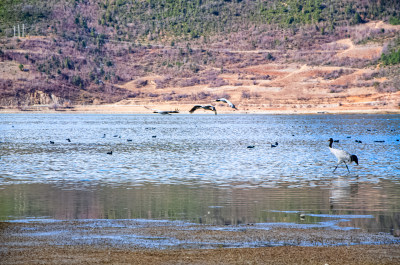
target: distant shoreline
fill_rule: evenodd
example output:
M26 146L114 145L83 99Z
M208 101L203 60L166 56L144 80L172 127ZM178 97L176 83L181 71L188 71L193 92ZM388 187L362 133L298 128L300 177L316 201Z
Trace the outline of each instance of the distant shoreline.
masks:
M108 105L81 105L71 108L60 108L56 110L50 108L46 106L33 106L24 110L15 108L0 107L0 114L49 114L53 113L80 114L154 114L151 110L146 109L143 105L115 105L112 104ZM234 111L226 108L217 108L217 114L250 114L293 115L334 114L400 114L400 109L295 109L297 110L289 109L268 109L250 108L243 110ZM190 114L188 111L192 105L187 104L185 105L178 105L176 108L175 105L161 105L156 107L161 110L166 110L178 108L181 112L177 114L171 114L174 115ZM214 114L210 112L201 110L194 113L192 115L205 114ZM154 115L158 115L155 112Z

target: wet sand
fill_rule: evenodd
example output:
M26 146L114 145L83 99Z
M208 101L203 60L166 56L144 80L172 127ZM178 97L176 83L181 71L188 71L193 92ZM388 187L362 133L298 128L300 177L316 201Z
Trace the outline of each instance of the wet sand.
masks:
M272 227L265 227L259 224L250 224L238 226L223 226L201 225L180 222L131 220L83 220L55 221L41 221L13 223L4 222L0 224L0 256L1 264L400 264L400 239L387 234L370 234L357 229L311 229Z

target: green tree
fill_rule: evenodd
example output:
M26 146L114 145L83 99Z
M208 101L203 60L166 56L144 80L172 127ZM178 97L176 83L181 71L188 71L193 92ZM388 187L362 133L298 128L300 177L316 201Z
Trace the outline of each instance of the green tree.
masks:
M389 23L393 25L400 25L400 17L390 17L389 19Z
M74 86L80 86L78 87L83 88L84 83L81 77L79 76L73 76L72 80L72 84L76 85Z
M354 24L359 24L364 22L359 13L357 11L357 14L356 12L353 20Z
M68 57L66 57L64 61L64 67L71 70L74 69L74 64L72 60Z

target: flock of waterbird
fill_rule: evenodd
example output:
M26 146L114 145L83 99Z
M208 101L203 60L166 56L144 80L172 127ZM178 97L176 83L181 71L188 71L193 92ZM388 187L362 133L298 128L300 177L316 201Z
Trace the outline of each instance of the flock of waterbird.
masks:
M217 116L217 112L216 107L210 104L207 105L194 105L189 111L190 114L194 113L197 109L201 109L213 111ZM146 109L149 109L153 111L153 113L157 113L163 115L170 115L174 113L179 113L179 111L180 110L176 109L172 111L164 110L151 109L145 106ZM230 107L236 110L237 110L236 106L226 98L221 98L214 100L217 102L223 102L228 104L229 106Z
M337 159L338 160L335 168L334 168L333 172L335 172L338 167L341 163L344 163L348 171L349 174L350 172L348 165L354 162L358 165L358 158L356 155L348 153L349 152L331 147L333 146L333 142L337 143L340 141L338 140L333 140L333 138L331 138L327 141L329 141L329 149L330 151ZM271 144L271 148L273 148L278 147L279 143L275 142L274 144ZM249 145L251 146L247 146L247 148L251 149L256 147L253 145ZM108 151L107 154L112 156L113 152L114 151ZM71 142L71 138L67 138L66 140L67 142ZM50 140L50 144L55 144L55 142ZM103 134L102 138L106 138L106 134ZM132 142L132 139L127 139L128 142ZM356 140L357 143L362 143L362 141ZM115 135L113 136L121 138L121 136ZM155 134L154 136L153 134L152 138L156 138ZM383 142L381 141L374 141L377 142Z
M343 163L346 167L349 174L350 172L348 165L349 165L353 162L358 166L358 158L355 154L351 154L346 151L338 149L332 147L334 142L338 144L339 140L333 140L333 138L329 138L329 150L338 160L333 172L335 172L339 165ZM214 105L194 105L189 111L191 114L197 110L197 109L201 109L213 111L217 116L217 111ZM144 107L153 111L153 113L157 113L163 115L169 115L173 113L179 113L178 109L171 111L167 111L152 109ZM223 102L228 104L232 108L237 110L236 106L226 98L220 98L215 100L218 102ZM271 148L278 147L279 143L275 142L274 144L271 144ZM256 147L254 145L250 145L246 147L251 149ZM356 143L362 143L362 140L355 140ZM113 152L110 151L106 153L112 156ZM373 142L385 142L381 140L377 140ZM128 143L132 141L132 139L127 139ZM71 142L70 138L65 139L69 142ZM50 144L54 144L54 141L50 141ZM105 133L102 138L107 137ZM157 138L153 134L152 138Z
M338 160L337 164L333 172L335 172L340 163L344 163L349 173L350 171L347 165L355 162L358 166L358 156L349 154L347 151L333 148L332 145L333 142L340 142L337 140L334 141L331 137L329 140L329 148L331 152ZM217 111L214 105L194 105L189 111L191 114L197 110L197 109L201 109L213 111L217 116ZM165 115L169 115L172 113L179 113L178 108L173 111L164 111L152 109L154 113ZM226 98L220 98L215 100L218 102L223 102L228 104L232 109L237 109L235 105ZM271 144L271 148L277 147L279 143L275 141L275 144ZM250 149L255 147L254 145L250 145L246 147ZM356 140L357 143L362 143L362 141ZM148 109L150 108L144 107Z

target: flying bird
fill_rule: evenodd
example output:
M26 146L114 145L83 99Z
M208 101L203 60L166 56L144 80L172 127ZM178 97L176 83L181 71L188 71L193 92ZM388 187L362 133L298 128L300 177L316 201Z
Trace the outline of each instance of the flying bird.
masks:
M334 142L332 138L330 138L329 141L329 148L330 150L335 156L338 160L337 165L333 171L334 173L338 166L338 165L343 162L345 164L348 171L350 174L350 171L347 164L352 164L350 163L355 162L358 166L358 157L355 155L351 155L347 152L343 150L333 148L332 145L333 141Z
M195 111L200 108L202 108L206 110L209 110L214 111L215 115L217 115L217 112L215 107L211 105L194 105L190 111L189 109L189 113L193 113Z
M228 104L231 108L236 109L237 109L235 105L227 99L225 98L220 98L215 100L218 102L224 102Z
M147 109L149 109L153 111L153 113L157 113L163 115L170 115L172 113L179 113L179 111L180 110L176 109L173 111L166 111L154 109L151 109L145 106L143 106Z

